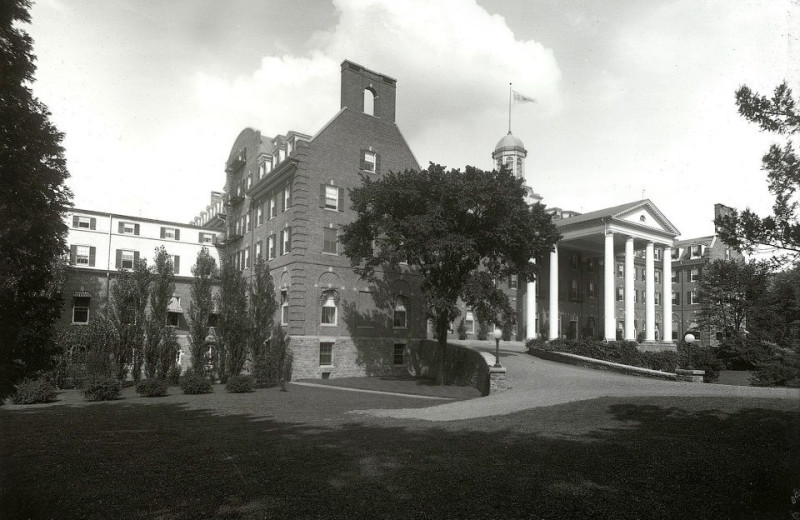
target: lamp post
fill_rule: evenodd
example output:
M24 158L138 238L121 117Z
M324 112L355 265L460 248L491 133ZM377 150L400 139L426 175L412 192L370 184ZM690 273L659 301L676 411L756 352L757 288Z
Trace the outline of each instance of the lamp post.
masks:
M691 353L692 349L692 345L695 341L695 337L692 333L688 333L684 336L684 340L687 346L687 357L688 369L692 369Z
M501 367L499 359L499 343L502 336L502 330L496 326L493 334L496 344L496 361L494 367Z

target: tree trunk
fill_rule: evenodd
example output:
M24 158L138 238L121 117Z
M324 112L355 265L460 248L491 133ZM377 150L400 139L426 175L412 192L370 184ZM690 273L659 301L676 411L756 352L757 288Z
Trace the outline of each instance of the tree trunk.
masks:
M438 317L437 330L438 330L437 337L439 344L437 380L438 384L441 386L445 385L446 381L445 376L445 361L447 342L448 322L445 317Z

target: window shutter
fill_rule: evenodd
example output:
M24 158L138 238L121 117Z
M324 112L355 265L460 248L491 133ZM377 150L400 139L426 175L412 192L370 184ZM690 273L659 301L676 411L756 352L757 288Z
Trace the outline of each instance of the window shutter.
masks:
M366 169L365 152L366 154L367 150L363 149L361 150L360 151L360 156L359 169L364 170Z
M90 229L92 230L96 230L96 218L92 217L90 219Z
M140 233L140 224L135 224L134 227L134 233L135 235L139 235Z
M375 170L376 168L375 174L380 173L381 169L381 155L376 153L376 165Z
M70 257L69 261L70 265L74 265L76 262L77 250L77 246L75 245L71 245L70 248Z
M173 264L174 274L178 274L180 270L180 256L174 254L173 259Z
M96 254L96 247L92 246L90 247L89 258L89 264L90 268L95 266Z
M284 253L284 236L285 230L280 231L280 242L278 248L279 252L279 256L283 255Z
M116 252L116 263L115 265L116 269L120 269L121 265L122 254L122 250L117 249Z
M160 229L160 238L164 239L166 235L165 233L165 229L166 228L162 227Z
M199 243L203 243L203 234L204 233L200 232L198 234L198 241Z
M139 253L138 251L134 251L134 264L136 264L139 260Z
M687 304L691 304L691 291L687 291L687 301L686 299Z
M176 228L175 231L175 241L180 240L180 229Z
M123 222L119 222L118 225L118 233L123 233L124 229L124 224Z
M344 188L338 188L338 203L337 208L339 212L343 212L344 210Z
M79 217L76 215L74 215L73 218L73 228L77 228L79 225Z
M321 208L325 208L326 202L326 185L322 183L320 185L319 203L319 207Z
M291 251L291 227L287 227L286 230L287 238L287 242L286 253L292 252Z

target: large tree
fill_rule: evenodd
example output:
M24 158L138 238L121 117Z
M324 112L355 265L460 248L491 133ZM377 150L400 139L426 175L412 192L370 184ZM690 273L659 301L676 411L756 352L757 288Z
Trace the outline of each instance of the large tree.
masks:
M698 295L701 307L699 318L701 325L728 335L738 336L744 331L752 311L764 303L770 280L770 266L764 262L737 260L717 260L704 267L698 290Z
M719 217L716 222L723 241L744 251L753 251L761 247L775 248L796 256L800 253L800 224L798 220L798 206L797 191L800 186L800 162L792 142L792 136L800 131L800 111L789 87L784 82L774 90L772 97L767 97L754 92L745 85L736 91L736 102L740 114L748 120L758 125L764 131L786 136L786 142L782 145L773 143L762 159L762 169L767 172L770 193L774 196L773 214L762 218L748 208L743 211L733 210L730 214Z
M189 311L189 338L191 346L192 364L192 371L201 376L204 372L204 365L206 353L204 349L206 339L209 329L209 316L213 309L212 287L217 274L216 263L207 248L203 247L197 256L196 262L192 269L193 277L192 285L190 290L192 299Z
M278 308L274 287L274 283L268 265L260 256L256 261L254 268L254 276L251 283L249 309L250 321L249 348L251 356L254 361L264 353L265 346L272 333L275 314Z
M124 379L126 374L126 366L130 363L133 377L135 381L139 381L144 363L144 355L146 324L146 311L152 278L152 273L145 259L136 259L132 269L120 269L111 287L111 313L110 318L116 329L119 341L114 357L117 365L119 379Z
M145 360L145 372L148 378L166 379L168 371L175 362L178 347L177 338L173 328L167 325L169 306L175 291L173 262L163 245L155 250L153 269L153 282L150 294L150 313L147 319L147 330L144 356Z
M363 278L375 278L377 269L395 269L402 260L421 275L428 316L434 323L439 344L439 381L443 382L443 369L449 324L458 316L457 303L459 299L479 311L483 317L502 326L510 323L513 318L507 298L494 282L517 274L521 282L534 280L538 266L530 259L540 259L549 252L560 237L542 205L526 205L524 183L506 170L487 172L473 167L449 170L432 163L426 170L393 172L374 180L365 176L361 186L350 191L352 206L357 213L357 219L344 227L340 241L353 266Z
M7 395L19 379L51 366L55 351L53 325L60 315L62 302L57 281L58 260L64 253L66 228L61 215L71 203L71 193L65 185L68 174L60 142L63 136L50 122L47 107L32 96L31 90L35 69L31 38L21 24L30 23L29 2L25 0L0 1L0 321L3 325L3 332L0 336L0 397Z

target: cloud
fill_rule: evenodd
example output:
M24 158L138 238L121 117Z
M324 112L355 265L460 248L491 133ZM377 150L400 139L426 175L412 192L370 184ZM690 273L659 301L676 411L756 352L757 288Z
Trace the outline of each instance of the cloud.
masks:
M230 80L217 76L199 73L195 79L196 100L211 111L259 129L268 136L291 130L315 133L339 108L339 65L345 58L398 79L398 123L422 164L429 159L457 166L480 161L486 163L491 147L504 133L507 118L508 82L513 81L515 89L536 98L544 114L552 114L561 104L559 89L561 73L551 50L532 40L518 41L501 16L491 15L473 1L453 0L430 2L419 0L335 0L339 21L329 32L314 34L309 43L319 46L304 56L288 54L278 57L263 57L259 68L249 75ZM452 136L467 140L456 150L443 150L438 144ZM479 150L474 157L465 157L462 150ZM238 132L234 131L227 140L231 143Z

